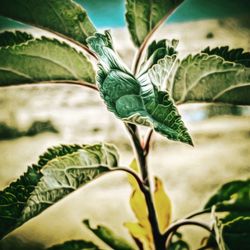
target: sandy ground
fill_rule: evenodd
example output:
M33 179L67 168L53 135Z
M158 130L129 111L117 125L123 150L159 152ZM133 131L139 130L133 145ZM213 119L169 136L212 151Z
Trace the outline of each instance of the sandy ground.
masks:
M173 202L174 212L174 219L182 217L194 210L200 209L204 204L209 196L223 183L236 179L242 179L249 177L250 167L250 123L249 108L242 109L243 116L225 116L206 118L207 110L204 105L185 105L180 109L194 139L195 148L169 141L155 134L151 151L149 158L150 172L162 178L166 188ZM68 88L68 86L54 87L25 87L0 89L0 101L1 107L0 120L21 129L28 127L32 121L50 119L59 130L59 134L44 133L33 137L24 137L13 140L0 141L0 187L3 188L22 173L30 163L37 161L39 155L49 146L65 143L92 143L103 141L115 143L121 153L121 165L126 166L133 157L126 131L121 123L114 119L113 115L108 112L95 92L77 87ZM80 222L86 217L95 223L108 225L121 235L129 239L129 235L122 225L126 221L135 220L128 204L130 190L124 174L112 173L80 189L59 202L6 237L0 245L0 249L20 249L28 242L33 241L40 245L34 245L32 249L38 249L43 245L47 246L67 240L83 238L87 239L93 237ZM233 47L241 47L250 50L250 30L245 26L243 21L228 19L226 20L212 20L181 24L173 24L165 27L159 32L160 36L180 39L180 50L183 56L189 52L195 52L207 46L229 45ZM130 64L134 49L129 40L129 35L122 29L113 31L117 40L122 37L117 45L119 52L126 62ZM200 241L200 237L196 230L189 227L185 230L191 234L193 249L197 247ZM210 31L214 34L212 39L205 38ZM12 237L20 237L20 241L13 243ZM18 245L13 248L13 244Z

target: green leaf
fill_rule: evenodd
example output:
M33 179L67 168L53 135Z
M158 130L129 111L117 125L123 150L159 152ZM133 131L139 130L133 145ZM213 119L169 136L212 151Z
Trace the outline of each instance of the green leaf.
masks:
M23 43L28 41L34 39L33 36L25 32L16 31L14 32L6 31L1 33L0 34L0 47L11 46Z
M111 38L107 31L104 35L99 33L87 39L90 48L98 55L100 61L97 79L101 95L109 110L122 120L127 122L149 126L153 128L164 136L170 139L192 144L192 141L182 120L177 110L167 92L161 91L152 83L148 74L149 73L142 74L137 78L130 73L130 72L113 49Z
M245 67L244 65L226 61L221 57L214 55L210 55L203 53L194 56L190 55L181 61L175 73L173 82L168 87L170 94L176 102L178 104L190 102L218 102L235 104L248 105L250 104L250 69Z
M92 145L71 145L55 147L50 149L40 157L38 164L30 167L26 173L15 182L11 183L9 187L0 192L0 238L1 238L22 224L40 213L48 207L56 202L71 192L99 176L103 173L108 172L110 168L116 167L118 163L118 154L114 146L107 144L96 144Z
M135 45L139 47L146 39L148 35L154 32L160 24L164 22L164 21L175 9L183 0L126 0L126 19L128 26L129 31L131 35L133 41Z
M172 68L172 66L176 58L177 54L176 48L178 44L178 40L170 40L164 39L157 42L154 40L148 47L146 55L144 61L141 66L140 73L138 74L142 74L144 73L151 68L153 68L153 72L152 73L161 78L165 78ZM157 81L159 82L163 81L161 79Z
M119 250L132 250L134 249L127 241L120 237L114 234L115 233L105 226L99 225L95 228L90 226L89 220L84 220L83 222L89 230L90 230L99 238L109 246L114 249Z
M7 47L2 47L0 50L0 86L18 85L21 84L51 81L62 80L73 80L86 81L91 83L95 83L95 74L92 65L84 55L68 45L67 44L54 39L50 39L43 37L41 39L31 40L25 43L19 45Z
M34 165L32 167L28 167L28 169L17 181L13 182L6 188L2 191L0 191L0 239L13 230L18 226L22 211L24 208L25 204L29 197L32 192L39 181L42 175L40 172L40 166Z
M239 248L243 250L247 250L249 249L250 241L250 216L244 217L245 216L240 216L233 218L231 216L227 216L223 218L219 218L214 212L213 216L215 220L214 227L215 236L217 244L219 248L219 250L238 250ZM208 244L213 245L214 245L214 241L212 237L210 237Z
M239 63L245 65L246 67L250 67L250 52L243 52L245 51L241 48L233 49L230 50L228 46L224 46L222 47L218 47L211 49L208 47L201 52L211 55L216 55L221 57L228 61Z
M151 80L153 84L157 86L158 88L162 88L165 87L164 85L170 77L172 71L176 61L176 55L168 56L167 54L165 57L159 60L157 64L155 64L149 69L148 73Z
M86 38L91 35L96 31L94 27L88 17L86 11L82 7L71 0L57 1L59 0L45 0L41 1L33 0L1 0L0 15L28 24L50 31L68 39L76 41L83 44L86 44Z
M222 232L222 236L226 245L227 245L230 250L239 250L239 246L241 250L248 250L250 245L250 217L239 217L234 220L230 221L227 223L223 225Z
M42 176L41 170L43 166L47 165L47 162L57 157L60 157L75 152L83 146L75 145L65 145L63 146L55 147L47 150L44 154L39 157L38 164L28 167L28 169L17 181L13 182L6 188L2 191L0 191L0 238L1 238L19 225L19 220L21 216L26 203L39 181Z
M205 208L211 208L214 219L214 229L217 243L221 250L230 249L238 249L237 246L241 246L240 250L241 249L249 249L245 247L250 245L250 240L250 230L249 232L250 224L250 179L242 181L234 181L224 184L209 200L205 206ZM208 245L214 243L213 237L210 237ZM218 212L225 212L229 212L225 215L223 213L221 217Z
M101 249L94 244L95 243L85 241L83 240L72 240L70 241L65 242L62 244L55 245L53 246L46 249L48 250L99 250Z
M209 200L205 205L205 209L210 208L212 208L212 206L216 206L216 211L226 211L245 212L249 212L250 210L250 192L249 194L250 186L250 179L243 181L234 181L224 184Z

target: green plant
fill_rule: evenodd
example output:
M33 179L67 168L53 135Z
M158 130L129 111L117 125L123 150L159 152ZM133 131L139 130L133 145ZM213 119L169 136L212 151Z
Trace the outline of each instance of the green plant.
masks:
M135 243L128 243L103 225L93 229L87 220L83 222L94 234L113 249L190 249L177 229L185 225L196 225L208 231L209 237L201 248L238 249L248 249L250 232L250 199L249 194L250 180L242 180L224 184L216 194L212 196L202 210L176 222L171 223L171 204L160 178L154 178L155 189L151 187L151 177L148 172L147 159L150 148L151 136L154 130L169 139L193 145L192 140L177 109L177 105L193 102L215 102L245 105L250 105L250 70L250 54L240 49L230 50L226 47L207 49L195 55L190 55L183 59L179 59L177 49L178 41L165 39L148 43L152 35L159 26L175 9L182 1L176 0L126 1L126 18L132 39L138 50L132 70L128 69L116 53L110 32L97 33L85 10L71 0L54 0L46 1L24 0L2 0L0 11L1 15L35 26L55 34L57 38L34 38L32 35L17 31L13 33L7 31L0 34L0 86L8 86L26 84L62 84L78 85L98 91L110 111L123 121L130 135L136 158L127 169L119 166L119 156L115 146L105 143L90 145L63 145L48 149L39 159L38 163L32 166L16 181L0 192L0 236L3 237L44 210L81 186L104 174L115 171L125 172L133 190L130 201L131 207L138 221L125 224ZM93 243L81 240L67 242L62 245L54 246L49 249L100 249ZM213 227L192 218L204 213L211 213L213 217ZM138 125L149 126L149 131L143 143L138 132ZM98 62L98 71L96 76L91 62L88 57ZM71 47L72 42L77 48Z

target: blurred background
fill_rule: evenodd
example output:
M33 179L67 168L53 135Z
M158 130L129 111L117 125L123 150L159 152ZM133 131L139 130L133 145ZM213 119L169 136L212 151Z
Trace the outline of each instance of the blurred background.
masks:
M92 143L105 141L116 144L121 154L121 165L127 166L133 157L128 137L122 123L114 118L113 114L109 113L97 93L86 88L63 86L41 86L6 88L0 89L0 188L2 189L26 170L27 166L37 161L39 155L45 151L47 147L64 143ZM194 140L195 148L166 140L154 133L152 151L149 157L150 173L162 178L173 203L174 219L182 217L193 211L201 209L208 197L224 182L249 177L250 165L250 111L249 107L194 104L180 106L180 110ZM122 223L135 220L127 202L131 191L124 174L112 173L82 188L59 202L6 237L0 244L0 249L41 249L71 239L92 239L93 235L85 229L81 222L84 219L90 219L93 223L106 225L125 238L130 239ZM233 1L221 0L186 0L180 8L173 14L165 25L156 33L155 38L174 38L180 40L178 49L183 57L188 53L195 53L208 46L214 47L228 45L232 48L241 47L248 51L250 50L250 0ZM123 0L81 0L77 1L86 8L94 24L101 30L108 28L112 30L117 50L127 64L130 65L136 51L129 37L124 18L125 4ZM38 36L44 33L40 30L0 17L0 30L25 29ZM188 227L184 230L191 238L194 250L199 245L201 237L196 229ZM104 245L102 249L109 249Z

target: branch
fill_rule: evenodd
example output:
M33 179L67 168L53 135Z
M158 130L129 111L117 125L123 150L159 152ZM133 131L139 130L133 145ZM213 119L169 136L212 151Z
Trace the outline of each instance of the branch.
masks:
M137 128L137 126L133 124L125 123L125 125L131 137L134 150L142 176L143 181L146 186L149 187L150 187L150 185L148 175L148 168L146 159L144 155L144 150L141 144L140 137Z
M33 85L52 84L65 84L81 86L89 88L94 90L99 91L97 86L95 84L83 81L71 80L48 80L50 81L33 82L29 83L13 84L8 85L4 86L0 86L1 87L10 87L14 86L29 85Z
M206 230L210 233L212 233L212 231L210 227L206 224L201 222L190 220L189 220L183 219L185 220L181 220L171 225L168 229L164 234L163 237L167 240L170 235L174 232L180 227L186 225L191 225L198 226Z
M211 208L209 208L199 211L196 212L191 214L184 218L186 219L190 219L197 216L207 213L210 213L211 212Z
M144 195L146 195L144 194L148 191L147 190L143 184L142 180L141 179L137 174L137 173L130 169L128 168L120 167L118 168L110 169L110 171L121 171L126 172L132 176L134 177L138 184L140 188Z
M143 145L144 153L145 157L147 157L149 153L150 148L150 144L153 133L153 129L149 129L148 132L145 137Z

